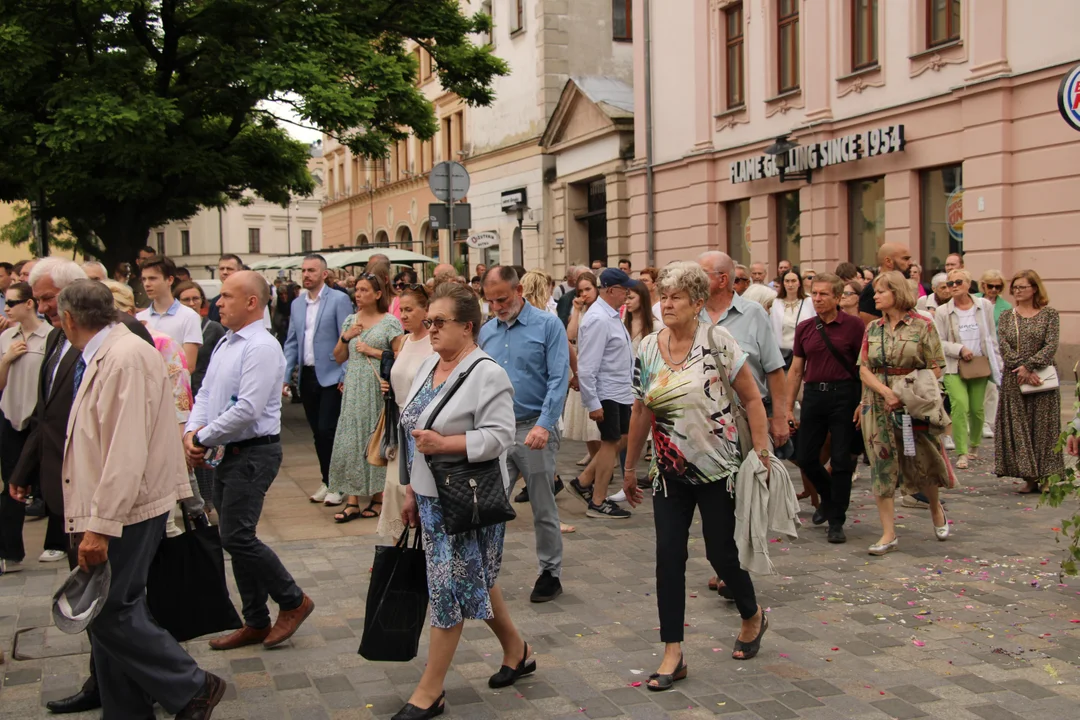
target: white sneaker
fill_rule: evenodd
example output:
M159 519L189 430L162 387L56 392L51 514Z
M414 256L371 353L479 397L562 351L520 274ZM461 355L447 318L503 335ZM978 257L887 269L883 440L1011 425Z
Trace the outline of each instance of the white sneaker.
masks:
M984 425L982 432L982 437L986 439L992 439L994 436L994 432L992 428L988 425Z
M955 450L955 444L951 436L945 435L943 438L944 446L946 450Z
M618 492L608 496L608 500L618 503L626 502L626 496L624 490L619 490Z
M0 575L17 572L23 570L23 567L21 562L6 560L0 557Z
M324 505L328 507L339 506L344 503L344 497L341 493L327 492L324 501Z
M323 503L325 500L328 493L328 485L322 484L316 492L309 498L312 503Z
M40 562L55 562L66 559L67 555L64 551L54 550L44 550L37 560Z

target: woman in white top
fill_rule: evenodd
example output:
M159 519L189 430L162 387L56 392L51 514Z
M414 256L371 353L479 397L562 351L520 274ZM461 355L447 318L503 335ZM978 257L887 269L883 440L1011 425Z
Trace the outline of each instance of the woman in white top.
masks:
M794 335L797 324L816 315L813 304L807 297L800 276L791 270L782 277L782 285L771 308L771 316L774 332L779 341L782 354L785 360L786 368L790 366L793 355Z
M965 269L954 269L948 275L948 286L953 298L936 309L934 316L934 322L940 337L946 360L946 368L943 382L951 402L952 436L958 456L956 468L967 469L969 457L975 459L981 441L984 418L984 401L988 381L998 385L1001 381L1001 367L998 359L997 336L992 303L984 298L971 297L970 292L972 280L970 275Z

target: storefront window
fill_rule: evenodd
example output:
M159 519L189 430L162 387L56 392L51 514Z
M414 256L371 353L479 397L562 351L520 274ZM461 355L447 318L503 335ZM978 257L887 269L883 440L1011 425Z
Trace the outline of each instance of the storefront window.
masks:
M727 229L727 254L737 263L749 266L751 259L750 222L750 200L746 199L726 203Z
M883 177L849 182L849 201L850 261L859 266L877 266L876 256L879 246L884 243L885 229L885 185Z
M788 260L793 266L797 266L801 263L800 202L800 194L798 190L776 195L777 226L777 260Z
M928 272L935 272L944 268L945 260L950 253L963 252L963 199L962 166L957 165L923 171L921 175L921 255L923 266Z

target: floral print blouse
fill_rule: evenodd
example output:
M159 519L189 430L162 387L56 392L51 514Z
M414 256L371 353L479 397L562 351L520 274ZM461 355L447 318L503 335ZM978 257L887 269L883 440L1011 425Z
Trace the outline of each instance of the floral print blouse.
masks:
M181 345L174 340L168 335L158 332L147 327L154 341L155 347L165 360L169 379L172 385L176 409L177 422L183 424L187 423L193 404L193 400L189 368Z

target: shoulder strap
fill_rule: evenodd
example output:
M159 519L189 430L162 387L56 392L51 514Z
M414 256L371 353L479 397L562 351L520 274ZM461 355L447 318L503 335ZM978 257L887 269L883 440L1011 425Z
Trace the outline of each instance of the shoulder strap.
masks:
M454 384L449 389L436 406L430 415L424 428L426 430L430 430L436 417L447 403L461 386L475 368L481 363L487 361L495 362L489 357L485 357L478 360L458 377Z
M848 360L842 356L831 342L825 330L819 315L815 319L816 328L829 351L853 379L859 379L858 373Z

